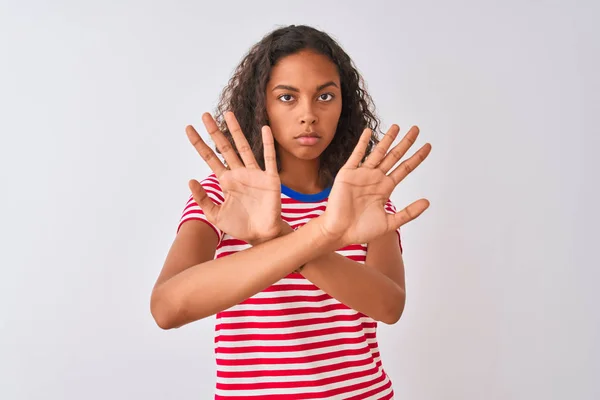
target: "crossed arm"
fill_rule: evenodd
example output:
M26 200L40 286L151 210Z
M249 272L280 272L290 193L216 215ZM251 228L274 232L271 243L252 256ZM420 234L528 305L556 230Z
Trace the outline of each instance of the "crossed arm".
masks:
M216 246L216 238L205 223L185 223L178 234L152 292L151 311L158 325L166 329L180 326L229 308L260 292L303 265L302 274L320 288L344 304L374 319L388 323L395 323L403 312L405 298L404 270L395 230L417 217L429 207L429 201L421 199L392 215L385 213L383 205L397 185L427 157L432 146L426 144L411 157L394 167L414 142L419 130L414 126L400 142L387 153L400 128L393 126L365 160L365 152L371 138L370 128L365 129L351 156L337 174L324 213L293 232L287 224L281 229L279 184L273 138L267 126L263 130L265 170L259 168L241 131L233 116L229 115L229 124L242 160L237 157L210 117L205 117L207 127L231 168L225 168L193 128L188 129L188 137L201 156L216 174L226 195L222 205L215 205L197 181L190 181L192 195L208 219L223 231L255 245L251 248L222 258L213 259ZM351 243L369 243L365 265L357 263L333 252ZM247 213L251 209L259 212Z
M389 324L393 324L398 321L403 311L405 302L405 289L404 266L396 231L391 231L375 239L368 244L366 260L364 264L355 261L334 252L315 258L306 263L300 272L303 276L332 297L351 308L379 321ZM287 223L283 223L282 233L287 234L293 232Z
M289 226L278 237L225 257L213 259L217 238L207 224L197 221L190 221L183 225L171 248L164 267L154 287L151 298L151 311L158 325L164 329L176 328L207 317L229 308L260 292L288 275L301 265L305 265L302 272L307 279L342 303L377 320L392 324L398 320L404 305L403 270L400 264L393 265L392 258L384 255L395 247L401 264L396 234L392 232L384 235L369 244L371 251L367 256L367 265L362 265L334 252L345 245L330 237L323 229L317 217L293 233ZM199 236L209 241L203 246L197 246ZM195 248L196 254L182 250ZM195 264L181 270L181 265ZM211 254L205 252L207 248L212 248ZM195 263L201 258L207 261ZM378 266L373 269L369 263ZM179 257L192 257L185 260Z

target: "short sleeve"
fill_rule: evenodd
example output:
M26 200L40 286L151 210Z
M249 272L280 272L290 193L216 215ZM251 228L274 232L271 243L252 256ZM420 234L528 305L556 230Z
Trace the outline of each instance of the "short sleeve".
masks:
M389 198L385 205L385 211L390 214L395 214L397 211L395 206L391 200ZM399 227L396 231L398 236L398 243L401 253L403 252L402 244L401 239L400 229Z
M190 195L182 213L177 229L177 233L184 223L191 220L197 220L202 221L210 226L217 235L219 244L220 244L224 233L215 225L208 220L200 206L196 202L191 194ZM213 202L219 205L223 203L224 199L223 193L217 178L214 174L212 174L200 182L201 185Z

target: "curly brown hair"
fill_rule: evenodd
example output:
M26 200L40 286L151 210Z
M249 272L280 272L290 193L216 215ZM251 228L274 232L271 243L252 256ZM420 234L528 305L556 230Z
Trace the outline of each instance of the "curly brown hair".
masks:
M365 88L365 83L348 54L328 34L306 25L291 25L286 27L279 28L266 35L249 50L235 70L227 85L222 91L215 115L215 120L227 139L233 144L233 139L224 121L224 113L229 110L234 113L260 167L264 170L263 146L261 132L261 127L268 124L265 100L267 85L272 67L283 57L305 50L313 50L328 57L337 66L340 77L342 98L342 110L333 140L321 155L319 174L321 184L325 187L332 185L334 179L340 169L350 156L364 129L368 127L373 131L366 153L365 158L379 141L378 137L380 121L375 114L373 101ZM278 171L282 167L277 157Z

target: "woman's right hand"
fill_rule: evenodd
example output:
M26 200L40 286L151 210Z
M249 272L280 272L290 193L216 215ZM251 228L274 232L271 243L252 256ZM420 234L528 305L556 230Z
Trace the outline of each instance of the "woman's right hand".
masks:
M271 130L267 125L262 127L262 136L264 148L265 172L260 168L242 131L237 120L232 112L227 112L224 117L242 159L241 161L209 113L203 114L202 121L230 168L226 168L213 151L201 138L197 131L190 125L185 128L189 140L217 177L224 195L224 202L217 206L209 197L198 181L190 180L189 186L194 199L202 209L207 219L221 230L236 238L254 245L278 236L281 230L281 183L277 169L274 142Z

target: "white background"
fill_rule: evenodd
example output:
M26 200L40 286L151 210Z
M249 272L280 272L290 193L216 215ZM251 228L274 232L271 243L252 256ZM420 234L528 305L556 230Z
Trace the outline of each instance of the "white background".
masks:
M176 225L188 194L187 181L210 173L185 138L184 126L191 123L201 129L201 113L213 110L220 91L247 49L276 26L306 23L329 32L348 51L366 80L385 127L398 122L404 133L413 123L421 127L420 145L429 140L434 147L429 159L395 191L392 198L400 208L423 196L431 201L430 211L403 228L408 296L405 313L398 324L379 328L383 360L399 399L600 399L600 313L597 308L599 220L598 162L600 97L600 4L595 1L385 1L126 2L3 1L0 10L0 399L209 399L214 385L213 318L167 332L156 327L149 311L150 292L175 233Z

